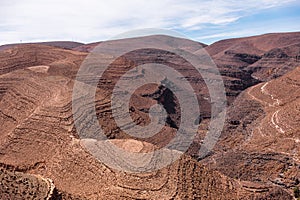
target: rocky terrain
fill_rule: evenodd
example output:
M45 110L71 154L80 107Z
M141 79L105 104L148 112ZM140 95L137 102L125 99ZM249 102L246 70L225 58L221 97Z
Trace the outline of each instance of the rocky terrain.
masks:
M299 67L282 77L263 83L251 87L243 92L236 100L230 108L226 126L219 144L215 150L215 154L208 158L209 162L209 166L218 170L231 177L235 177L239 179L257 182L271 182L275 185L279 185L284 188L288 189L292 189L298 186L300 177L299 148L299 93L300 69Z
M228 87L230 96L235 96L245 89L257 83L257 81L265 81L282 75L299 65L299 58L300 52L299 45L300 37L299 33L283 33L281 34L268 34L244 38L222 40L206 47L206 49L220 69L221 73L226 76L225 83L226 85L227 80L231 82Z
M135 174L118 171L98 161L84 148L74 125L73 113L81 110L72 110L72 93L78 69L88 54L98 43L85 45L65 42L34 44L23 44L0 47L0 195L1 199L279 199L293 199L293 190L300 186L299 136L300 88L300 62L299 58L300 46L300 33L283 33L220 41L209 46L199 43L199 48L204 47L217 65L224 80L228 104L228 112L226 122L220 139L212 152L205 158L198 158L196 153L206 132L211 115L208 91L202 76L193 76L195 72L187 61L173 54L162 50L146 49L130 52L115 60L99 82L95 99L95 106L98 120L108 138L118 146L129 151L146 152L162 147L172 139L180 123L180 106L174 94L165 88L154 84L139 88L134 94L130 103L131 116L136 124L143 125L149 123L149 108L156 103L162 104L169 114L164 129L152 138L142 139L129 136L118 127L112 116L111 103L112 88L120 78L127 71L145 63L154 62L167 65L181 72L189 81L195 90L201 109L198 134L188 153L172 164L154 172ZM166 41L180 40L182 45L178 48L188 49L191 41L163 36L150 36L146 41ZM114 44L123 49L129 41L121 40ZM103 55L101 59L108 59L109 55ZM138 71L138 76L144 72ZM139 42L145 41L142 37Z

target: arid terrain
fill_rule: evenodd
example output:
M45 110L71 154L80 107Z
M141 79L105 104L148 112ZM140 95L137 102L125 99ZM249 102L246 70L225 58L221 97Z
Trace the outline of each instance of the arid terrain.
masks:
M225 86L227 102L227 114L222 133L213 150L205 157L198 157L198 152L204 137L207 132L211 116L211 105L209 93L203 77L197 75L190 63L175 54L159 49L141 49L127 53L115 60L97 83L94 106L89 104L76 110L72 107L72 96L78 70L85 59L94 48L103 42L84 44L73 42L53 42L5 45L0 48L0 199L47 199L51 200L60 199L70 200L78 199L221 199L294 200L297 195L296 189L300 187L300 32L293 33L276 33L243 38L223 40L209 45L197 43L198 47L206 50L220 71ZM153 172L131 173L116 170L99 161L83 146L75 125L73 113L78 113L95 106L97 119L109 141L127 151L146 152L162 148L173 138L180 124L180 106L177 98L170 90L159 85L149 84L136 90L130 101L130 114L135 124L143 126L149 123L149 108L157 102L164 107L168 115L164 128L153 137L142 139L128 135L115 122L111 107L112 90L119 79L129 70L134 69L141 65L153 62L170 66L180 72L191 83L200 106L199 126L197 134L190 148L180 159L168 166ZM125 48L128 43L136 42L141 43L167 41L169 44L180 41L179 49L188 49L193 41L159 35L145 37L112 41L111 46L117 48ZM144 73L137 70L138 75L127 77L133 82ZM111 54L102 55L101 60L109 59ZM82 82L95 81L84 76Z

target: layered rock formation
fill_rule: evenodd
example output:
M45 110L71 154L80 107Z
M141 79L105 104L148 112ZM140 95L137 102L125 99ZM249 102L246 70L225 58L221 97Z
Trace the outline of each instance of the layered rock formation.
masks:
M198 161L188 155L183 156L171 165L154 172L135 174L118 171L98 161L84 148L74 125L73 113L81 110L72 110L72 95L76 74L87 53L77 51L37 44L20 45L0 51L0 154L1 178L0 197L7 199L153 199L293 199L291 190L299 184L299 129L298 125L299 107L299 69L295 66L298 61L293 60L298 49L299 33L288 33L222 41L207 47L202 44L215 60L223 76L230 106L226 125L219 142L211 153L204 159ZM196 90L196 94L201 106L201 115L196 123L200 123L199 133L189 152L192 156L196 152L206 132L210 116L209 94L201 76L196 76L188 63L178 56L161 50L149 49L142 49L129 53L117 59L104 74L104 78L99 80L95 101L95 106L99 123L112 142L127 151L145 152L163 147L172 138L180 123L179 106L175 95L165 88L154 84L139 88L134 94L130 103L130 114L136 124L145 125L150 122L148 115L150 106L156 103L163 104L169 115L166 125L160 133L149 139L140 139L129 136L116 125L112 115L110 97L115 83L125 72L147 62L166 64L181 72ZM263 83L258 82L279 76L293 68L297 68L285 76ZM279 73L265 73L265 68L273 68ZM183 40L181 48L189 48L189 41ZM153 40L162 40L162 36L153 36ZM78 47L87 51L92 48L82 46ZM167 38L170 43L177 38ZM106 60L106 54L101 58Z

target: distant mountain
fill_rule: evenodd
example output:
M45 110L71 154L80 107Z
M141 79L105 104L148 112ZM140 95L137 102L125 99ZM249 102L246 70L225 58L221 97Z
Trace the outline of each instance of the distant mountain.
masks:
M127 45L134 42L139 43L142 47L144 42L148 43L161 44L161 48L164 48L163 44L172 44L175 39L176 43L180 43L180 46L177 48L181 48L183 49L188 48L191 46L195 46L195 42L187 39L179 38L172 37L164 35L151 35L153 36L148 36L133 38L129 38L113 40L111 42L112 45L117 44L119 45L119 48L127 48ZM94 42L96 43L85 44L77 47L72 50L74 50L86 52L91 52L96 46L101 45L101 42ZM199 46L203 47L208 46L204 44L199 42Z
M51 42L47 42L31 43L26 43L10 44L0 46L0 51L3 50L20 45L29 44L37 44L49 46L61 48L66 49L72 49L77 47L83 45L83 43L67 41L55 41Z
M296 32L292 33L278 33L266 34L257 36L233 39L222 40L206 47L206 49L212 57L215 62L221 69L231 70L244 70L254 75L254 77L260 80L269 80L272 78L280 76L293 69L300 64L300 32Z
M77 51L86 52L91 52L95 47L101 43L102 42L94 42L96 43L84 44L83 44L79 46L73 48L73 50Z

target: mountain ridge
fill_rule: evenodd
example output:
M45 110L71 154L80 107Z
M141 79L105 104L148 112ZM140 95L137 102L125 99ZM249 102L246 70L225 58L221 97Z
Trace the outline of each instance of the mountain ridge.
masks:
M228 114L222 134L216 146L206 158L198 159L197 154L201 141L207 132L211 114L210 109L209 94L202 77L196 76L191 65L181 58L171 53L155 49L142 49L125 54L115 60L98 84L95 99L95 105L86 105L78 110L72 110L72 94L78 70L88 53L77 50L38 44L20 44L0 51L0 177L5 177L14 183L14 172L20 177L34 176L28 180L34 190L41 183L47 189L43 179L36 181L35 176L52 179L55 187L54 198L61 199L279 199L293 199L293 189L300 186L299 157L299 97L299 65L297 60L293 60L297 54L299 33L273 34L262 37L274 37L263 50L255 47L258 38L247 38L230 41L231 45L219 43L207 46L199 43L199 48L205 48L211 55L221 73L225 86L228 102ZM174 136L180 122L180 115L175 112L169 112L169 118L163 131L150 139L133 138L118 128L112 117L110 94L114 85L125 72L147 62L156 62L167 65L180 72L191 81L191 85L198 89L196 94L201 107L200 126L196 137L186 155L169 166L152 173L132 174L118 171L98 161L82 146L74 124L73 114L91 106L95 107L98 120L108 138L125 150L137 150L146 151L150 149L161 148ZM144 125L149 123L148 110L151 105L159 103L166 107L172 105L175 111L181 108L174 95L164 88L156 85L149 85L138 89L134 94L130 103L130 114L135 124ZM110 43L124 49L127 41L140 41L136 39L112 41ZM163 38L170 42L178 38L152 37L148 41L160 42ZM20 199L19 193L10 188L8 195L15 199ZM180 48L189 48L190 41L180 39ZM85 51L90 51L95 44L85 46L77 45ZM279 38L281 38L277 47L273 48ZM0 186L0 196L5 195ZM102 55L101 60L107 59L106 55ZM137 70L137 76L143 73ZM132 82L138 77L132 76ZM46 189L40 195L48 193ZM129 144L136 144L133 149ZM10 187L9 184L2 188Z

